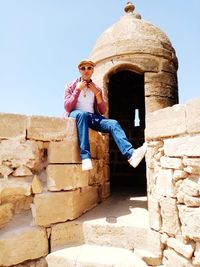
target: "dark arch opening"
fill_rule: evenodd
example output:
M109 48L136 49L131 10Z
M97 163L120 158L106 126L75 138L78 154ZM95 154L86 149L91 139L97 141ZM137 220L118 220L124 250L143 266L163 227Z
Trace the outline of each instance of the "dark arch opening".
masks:
M121 70L110 76L108 87L109 116L109 118L117 119L120 123L133 147L136 148L142 145L144 141L145 117L145 108L144 85L144 74L139 74L129 70ZM135 169L129 165L119 152L113 139L110 137L109 145L110 147L110 173L111 191L116 188L123 187L134 187L134 191L137 187L138 192L146 192L146 164L144 159L139 166Z

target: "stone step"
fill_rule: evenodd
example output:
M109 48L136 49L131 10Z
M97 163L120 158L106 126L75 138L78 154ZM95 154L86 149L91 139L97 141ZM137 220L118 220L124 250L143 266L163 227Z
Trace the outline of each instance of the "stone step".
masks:
M132 250L139 250L138 255L147 263L154 263L158 264L161 263L162 255L162 246L159 233L150 229L149 224L149 215L147 209L147 200L146 196L139 197L135 196L131 192L131 195L113 195L97 207L83 215L79 218L71 222L67 222L63 224L52 226L51 239L51 251L56 251L59 247L70 246L74 241L74 243L95 245L122 248ZM69 242L66 242L68 238ZM64 240L63 236L66 237Z
M147 267L148 265L144 262L136 255L131 251L127 249L112 247L84 244L85 245L76 246L67 248L50 253L46 258L49 267L123 267Z
M9 223L4 228L0 229L0 266L12 266L25 261L37 259L44 257L48 254L48 239L46 229L42 227L34 226L31 212L30 211L25 211L18 214L13 217L13 220Z

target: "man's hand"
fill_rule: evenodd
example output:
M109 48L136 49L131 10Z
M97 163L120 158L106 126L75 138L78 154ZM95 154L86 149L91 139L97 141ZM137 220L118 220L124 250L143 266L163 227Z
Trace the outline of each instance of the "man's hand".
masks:
M76 88L77 89L82 90L86 85L87 87L87 81L81 81L77 83Z
M87 87L96 95L99 91L98 90L93 82L89 82L91 83L88 83Z

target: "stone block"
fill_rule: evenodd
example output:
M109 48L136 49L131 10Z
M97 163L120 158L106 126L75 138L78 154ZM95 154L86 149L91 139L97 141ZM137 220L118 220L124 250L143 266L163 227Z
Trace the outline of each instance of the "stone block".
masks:
M44 160L44 150L43 145L41 142L37 142L32 140L21 141L19 140L12 139L8 140L3 140L0 144L0 162L3 162L7 167L16 169L21 167L21 171L19 170L19 174L25 172L22 172L24 166L28 168L32 171L39 171L42 169ZM17 175L17 170L16 173Z
M131 267L135 266L140 267L145 267L149 266L131 251L121 248L110 247L102 246L98 246L90 244L84 244L78 246L70 247L50 253L46 258L49 267L62 267L66 266L71 267L77 266L82 267L119 267L123 266L124 267Z
M79 191L80 190L75 190L77 191L63 192L48 192L40 194L35 195L33 205L31 206L33 217L35 221L36 225L44 226L48 226L54 223L64 222L65 221L74 219L73 200L78 197Z
M173 136L180 134L182 134L186 132L185 111L185 106L183 105L173 105L175 106L171 107L164 108L160 110L149 113L146 118L146 128L145 135L147 139L152 139L164 137Z
M99 202L98 186L89 186L87 187L81 188L77 197L75 199L74 197L73 205L73 209L74 217L76 218L80 216L87 211L95 207Z
M169 196L174 197L175 195L175 190L172 180L173 182L173 170L171 169L160 169L158 172L156 179L156 184L155 193L158 195L165 196Z
M80 164L69 164L61 165L57 164L49 165L48 164L47 171L47 186L49 191L54 191L69 190L76 189L82 187L88 186L90 174L91 173L86 171L84 172L82 171L81 166Z
M177 158L171 158L164 156L160 158L161 167L163 168L172 169L181 169L183 168L182 161L181 159Z
M78 217L85 212L90 209L97 205L98 201L98 191L96 187L87 187L83 189L65 192L49 192L35 195L34 199L34 203L32 206L32 213L36 224L42 226L48 226L54 223L64 222L68 220L72 220Z
M30 139L45 141L59 140L63 140L66 138L67 134L67 126L68 120L64 118L39 116L31 116L28 118L27 131L27 138Z
M164 255L167 260L167 266L164 261L164 266L170 267L174 266L173 267L177 266L175 267L185 267L185 266L189 267L193 267L192 263L189 260L175 252L175 251L171 249L168 249L164 251Z
M182 225L182 234L192 239L200 239L200 223L199 225L200 217L200 207L187 207L184 205L178 205L179 213L180 220Z
M150 223L150 227L155 230L158 231L161 229L161 219L160 210L159 199L151 195L148 195L148 207Z
M7 227L0 230L0 266L15 266L20 263L29 260L37 259L46 256L48 253L48 240L45 228L39 227L34 227L30 226L32 218L29 213L24 213L22 214L18 214L14 219Z
M167 156L172 157L182 157L186 156L191 157L199 157L200 155L200 136L187 136L183 137L179 137L171 139L168 139L164 140L164 151Z
M21 139L25 139L26 135L26 128L27 120L27 116L23 115L14 114L0 113L0 139L7 139L12 138Z
M77 220L75 221L70 221L63 223L55 224L51 226L50 245L51 243L51 252L56 250L64 246L67 246L75 244L80 244L84 243L84 238L82 224Z
M200 98L196 98L190 101L186 104L186 116L187 132L190 133L196 133L200 132Z
M22 178L18 179L14 178L10 178L9 180L5 179L0 179L0 200L2 204L10 203L14 206L13 207L14 212L21 212L19 211L30 209L30 205L32 202L33 198L31 195L31 177L29 177L29 179Z
M50 142L50 143L48 147L48 162L51 163L79 163L81 162L80 155L80 151L78 143L78 139L77 138L74 140L68 140L56 142Z
M175 182L181 179L184 179L188 177L188 173L182 170L174 170L173 177L173 181L175 181Z
M190 196L199 196L200 192L200 187L199 183L200 179L195 177L191 177L184 179L182 183L181 183L179 187L179 191L181 191L185 194L189 195Z
M168 234L169 235L175 235L180 233L180 226L178 212L177 206L176 199L175 199L168 197L164 197L160 199L161 212L162 220L162 230Z
M185 257L185 258L190 259L192 256L194 252L194 244L192 243L185 244L179 240L178 240L175 238L169 238L167 242L168 247L172 248L173 249L178 253Z

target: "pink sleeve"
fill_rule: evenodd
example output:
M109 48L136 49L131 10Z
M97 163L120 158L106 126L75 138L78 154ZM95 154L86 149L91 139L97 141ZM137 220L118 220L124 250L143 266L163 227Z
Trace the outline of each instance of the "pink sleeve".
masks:
M66 86L64 96L64 107L67 113L70 113L76 106L79 94L80 94L80 90L75 88L77 87L76 86L77 82L70 84Z

